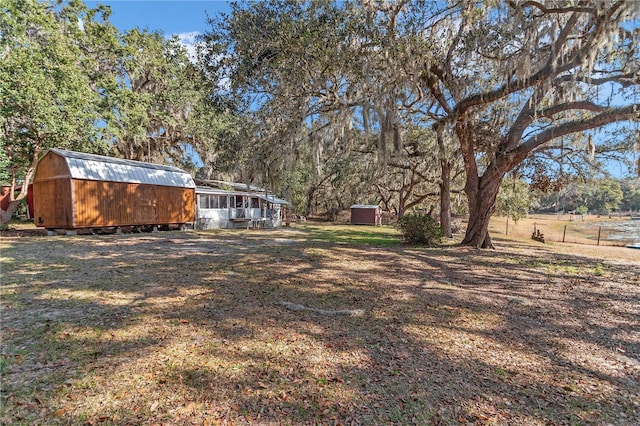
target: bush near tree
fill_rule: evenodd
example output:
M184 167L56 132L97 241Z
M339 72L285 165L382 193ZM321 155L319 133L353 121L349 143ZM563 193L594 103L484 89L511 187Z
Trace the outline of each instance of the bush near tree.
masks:
M426 214L408 214L399 219L397 225L401 232L405 241L416 244L421 244L432 245L441 243L444 235L441 227L438 221L432 217Z

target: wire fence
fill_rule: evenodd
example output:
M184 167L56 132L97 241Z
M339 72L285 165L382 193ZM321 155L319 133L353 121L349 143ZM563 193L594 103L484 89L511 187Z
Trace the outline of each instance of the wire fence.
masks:
M640 218L614 218L610 219L593 217L585 218L578 214L568 220L564 218L559 218L555 220L532 219L524 223L513 224L506 221L504 230L507 235L532 239L544 242L575 243L579 244L620 246L640 244Z

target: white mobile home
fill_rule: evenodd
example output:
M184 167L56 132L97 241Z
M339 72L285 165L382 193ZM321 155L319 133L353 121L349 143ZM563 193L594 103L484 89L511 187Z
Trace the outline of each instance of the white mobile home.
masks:
M209 187L197 186L196 191L196 229L236 228L273 228L282 226L285 207L290 203L271 195L255 192L231 191Z

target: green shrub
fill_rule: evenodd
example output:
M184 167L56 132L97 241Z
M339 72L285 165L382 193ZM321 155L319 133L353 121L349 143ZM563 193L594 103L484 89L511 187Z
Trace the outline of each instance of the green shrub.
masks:
M443 236L443 232L437 220L426 214L412 215L406 215L398 220L398 227L403 235L405 241L412 243L431 245L441 243Z

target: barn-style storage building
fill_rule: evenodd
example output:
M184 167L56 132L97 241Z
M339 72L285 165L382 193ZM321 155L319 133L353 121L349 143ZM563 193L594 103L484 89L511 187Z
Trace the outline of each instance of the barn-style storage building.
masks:
M195 184L189 173L174 167L55 149L49 149L38 162L33 183L35 211L34 218L36 226L52 229L66 229L179 224L193 223L195 219Z

